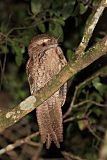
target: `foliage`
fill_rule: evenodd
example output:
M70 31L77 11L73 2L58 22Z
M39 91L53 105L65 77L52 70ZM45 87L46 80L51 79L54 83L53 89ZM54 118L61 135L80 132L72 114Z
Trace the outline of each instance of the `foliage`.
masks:
M0 80L1 90L10 94L13 100L12 103L17 103L29 94L29 89L28 85L25 71L27 59L28 59L27 48L32 37L35 35L43 33L48 33L56 37L62 45L61 46L64 51L66 57L68 61L72 61L75 56L75 51L81 39L86 22L87 18L97 6L99 1L97 0L53 0L55 1L49 0L22 0L24 1L18 0L5 0L0 2L0 8L1 12L0 20L1 24L0 29L0 75L1 75ZM93 74L103 66L103 63L98 61L95 65L91 66L85 70L76 75L73 80L69 82L68 99L63 109L65 113L67 107L69 107L76 86L78 86L78 90L75 101L75 104L78 104L87 100L93 101L98 103L85 103L79 107L73 109L70 117L74 117L75 120L68 123L64 125L64 150L71 152L76 155L87 158L89 160L98 160L98 148L101 142L98 137L102 137L104 133L101 129L101 126L104 131L107 126L105 121L106 113L106 108L102 107L98 107L98 104L105 104L106 102L106 96L107 84L106 77L107 75L105 70L105 76L95 76L90 80L86 80ZM104 21L101 21L99 25L101 29L97 29L93 36L93 39L91 39L89 46L91 45L100 38L107 33L107 31L104 27ZM95 135L98 130L98 136Z

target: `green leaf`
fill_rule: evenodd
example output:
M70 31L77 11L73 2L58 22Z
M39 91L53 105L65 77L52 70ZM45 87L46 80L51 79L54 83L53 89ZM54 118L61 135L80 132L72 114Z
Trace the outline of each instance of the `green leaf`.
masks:
M72 61L74 57L74 52L72 50L68 49L66 54L67 56L68 61Z
M29 35L24 35L22 38L22 40L23 44L27 47L30 41L31 37L27 36Z
M102 36L106 36L107 34L107 32L103 31L99 31L99 34Z
M92 2L93 7L96 7L99 3L101 0L93 0L93 4Z
M31 10L34 15L38 15L36 14L40 13L42 6L41 2L38 0L32 0L31 3Z
M18 92L18 96L23 99L24 98L27 96L25 91L24 90L20 90L19 88Z
M21 41L20 39L21 43L24 43L22 44L26 47L28 47L29 43L30 43L31 39L33 36L35 32L34 29L31 29L27 30L22 33L23 32L20 33L22 38L21 37Z
M78 126L80 130L84 130L87 126L88 125L88 121L84 119L82 120L77 121ZM84 117L85 116L84 113L80 112L77 117L77 118L81 118L80 119Z
M83 130L84 128L84 124L82 120L80 121L78 121L78 125L80 130Z
M56 37L57 38L61 41L63 41L63 30L61 25L57 23L50 23L49 26L49 33Z
M20 55L16 55L15 60L17 65L20 66L22 63L22 57L23 59L22 55L18 56Z
M88 7L88 5L84 5L83 3L80 3L80 13L81 15L85 13L87 11Z
M74 8L76 1L74 0L67 0L66 3L64 3L62 11L61 11L64 19L66 20L68 17L72 16Z
M107 89L107 85L103 84L100 82L100 78L98 77L96 78L92 81L92 83L93 85L98 92L102 95Z
M24 46L22 47L20 47L18 43L14 41L12 43L13 52L15 55L15 60L17 65L20 66L22 63L23 58L23 54L25 50Z
M89 152L89 150L87 154L86 152L86 156L88 160L98 160L98 155L97 157L95 150L93 154L92 152L94 151ZM93 148L92 147L92 149L93 149Z
M100 108L96 106L92 108L92 112L95 113L98 117L102 115L103 114L103 110Z
M102 97L98 92L94 91L89 95L89 99L93 100L100 103L104 100L103 99Z
M6 45L3 45L0 47L3 54L7 54L9 51Z
M55 18L52 20L56 23L58 23L63 26L65 25L65 22L63 18L61 17L57 17L59 18Z
M80 130L82 130L86 129L89 125L88 120L86 119L82 119L84 120L80 120L77 122ZM83 113L83 115L82 118L84 115Z
M38 23L37 26L39 30L43 33L47 30L46 29L44 23L42 21Z
M90 117L89 121L91 125L94 124L98 123L97 122L97 120L95 118L91 117Z
M62 2L59 0L55 0L53 1L52 2L52 9L54 10L58 10L58 8L62 7Z

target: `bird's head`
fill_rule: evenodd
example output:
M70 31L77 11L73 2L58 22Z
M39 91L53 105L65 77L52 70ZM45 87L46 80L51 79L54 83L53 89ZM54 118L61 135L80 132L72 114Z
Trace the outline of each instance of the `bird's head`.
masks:
M38 54L38 53L46 51L47 49L54 48L58 46L58 40L52 36L51 36L47 34L43 34L33 37L33 39L32 39L28 49L28 53L30 57L31 56L34 54Z

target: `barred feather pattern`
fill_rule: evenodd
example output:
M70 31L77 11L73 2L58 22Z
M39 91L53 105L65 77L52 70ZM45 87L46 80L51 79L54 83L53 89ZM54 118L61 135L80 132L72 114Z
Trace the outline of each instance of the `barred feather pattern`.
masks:
M46 34L42 34L33 38L29 46L28 50L29 58L26 69L27 71L28 79L30 87L31 94L35 93L47 84L47 82L51 80L54 75L58 74L61 69L67 64L66 60L61 49L58 45L57 39ZM64 103L66 98L67 86L66 82L63 86L48 99L36 109L37 119L39 127L39 129L41 137L41 142L46 143L46 147L49 148L51 144L52 140L58 148L60 148L60 144L63 140L63 134L62 115L61 107Z

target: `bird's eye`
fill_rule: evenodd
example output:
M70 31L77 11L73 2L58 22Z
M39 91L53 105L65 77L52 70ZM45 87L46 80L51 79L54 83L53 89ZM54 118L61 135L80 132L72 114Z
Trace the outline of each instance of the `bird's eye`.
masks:
M46 46L46 42L45 44L43 41L42 46Z

